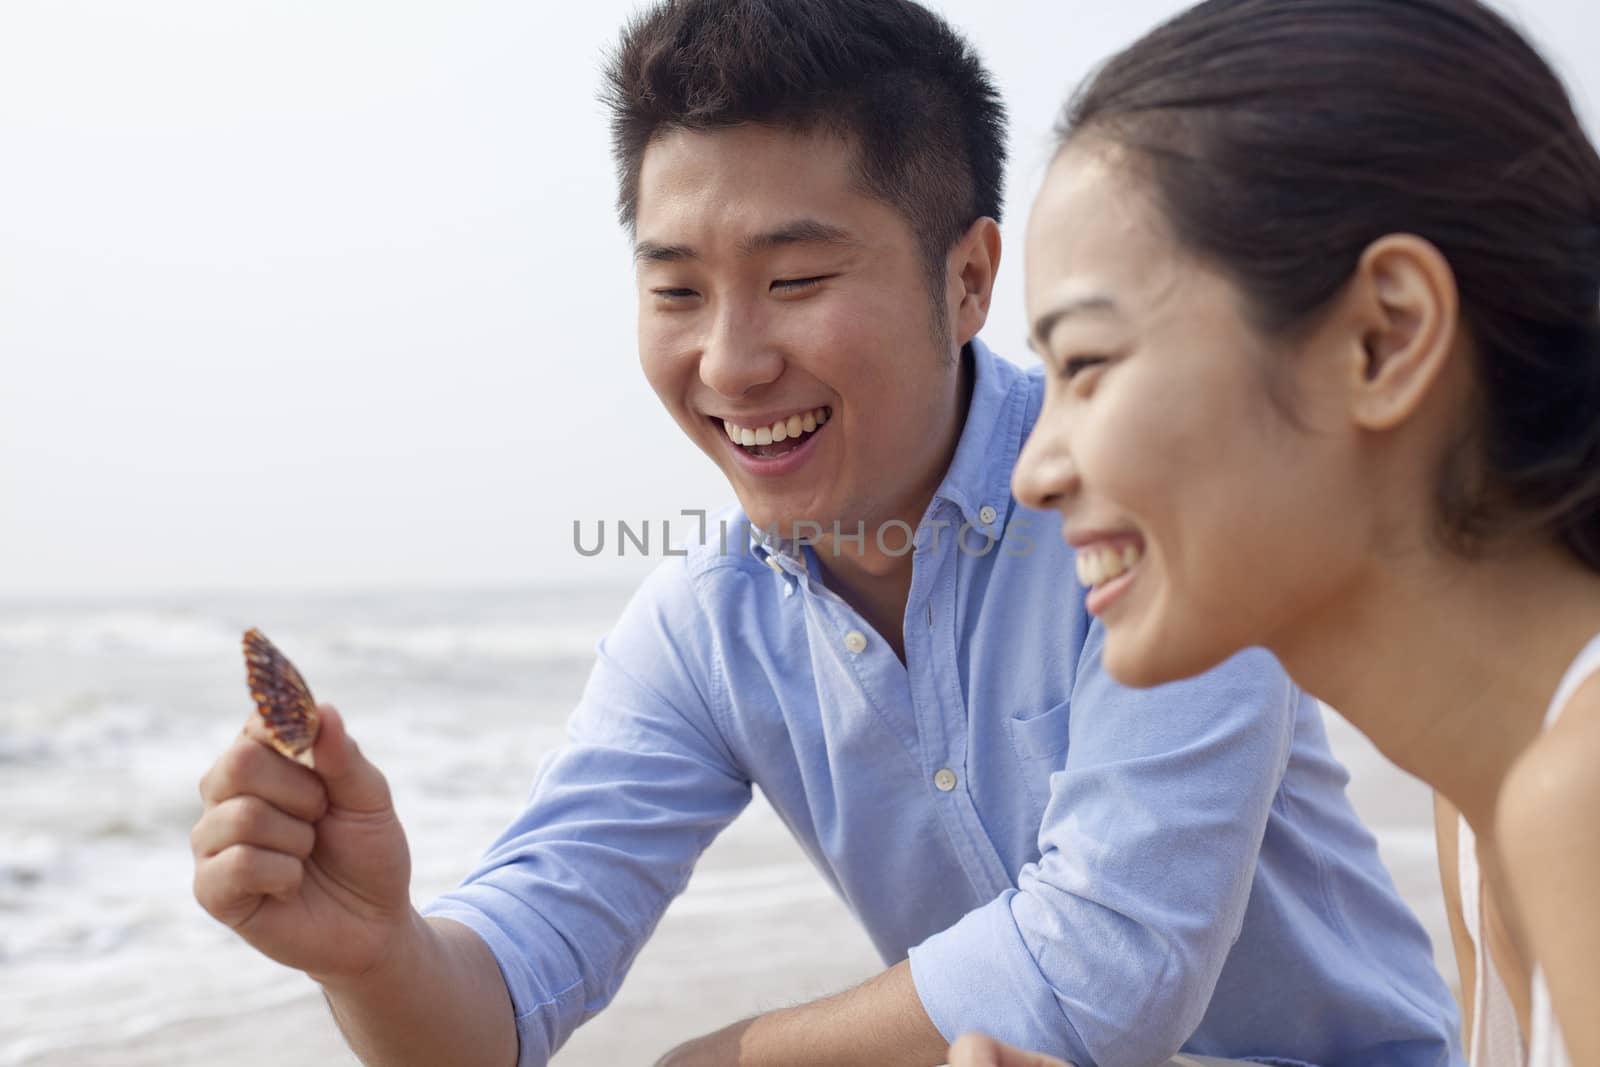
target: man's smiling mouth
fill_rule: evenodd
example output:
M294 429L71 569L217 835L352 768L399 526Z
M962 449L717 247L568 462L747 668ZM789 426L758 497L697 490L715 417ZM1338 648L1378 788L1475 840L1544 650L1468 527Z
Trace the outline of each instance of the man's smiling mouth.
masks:
M791 414L768 423L756 425L743 425L731 419L717 419L729 440L754 458L773 459L786 455L803 445L831 416L831 410L826 405Z

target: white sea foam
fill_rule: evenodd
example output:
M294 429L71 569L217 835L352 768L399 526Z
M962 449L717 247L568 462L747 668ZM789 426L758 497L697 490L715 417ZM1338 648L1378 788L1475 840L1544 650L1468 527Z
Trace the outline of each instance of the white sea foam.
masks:
M324 638L329 648L342 653L376 653L406 657L419 662L439 663L473 659L513 662L533 662L590 657L604 631L603 624L515 624L388 626L373 625L335 629Z
M81 616L48 615L0 620L0 651L35 652L44 650L89 655L104 653L129 653L160 657L191 657L226 654L239 646L239 632L216 620L163 612L125 610L96 612Z
M531 663L591 656L608 623L604 620L578 618L572 621L531 623L483 623L435 622L412 625L372 623L299 626L294 630L296 659L310 654L385 655L430 663L467 659ZM244 623L158 612L117 611L77 617L44 616L0 620L0 652L88 655L112 654L167 659L197 659L237 655Z
M258 624L289 650L319 691L348 697L347 720L391 782L417 861L416 893L424 899L456 882L520 806L543 751L556 743L598 639L622 605L620 596L520 597L511 593L304 598L225 596L162 604L0 606L0 822L0 1067L75 1061L74 1050L134 1043L178 1022L225 1018L308 994L309 980L260 957L203 912L194 901L188 833L201 808L196 783L250 712L238 647L244 625Z

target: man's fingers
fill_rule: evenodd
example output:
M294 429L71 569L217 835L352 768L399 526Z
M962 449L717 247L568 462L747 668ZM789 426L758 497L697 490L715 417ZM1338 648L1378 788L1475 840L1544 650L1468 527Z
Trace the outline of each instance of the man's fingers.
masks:
M959 1036L949 1049L948 1055L950 1067L999 1067L999 1043L986 1036L972 1033L968 1033Z
M205 811L191 833L191 843L196 859L208 858L235 844L244 844L286 854L301 860L309 856L315 843L316 833L312 824L285 812L259 796L241 795L222 800Z
M299 819L315 823L327 810L327 796L323 783L316 773L284 757L265 743L251 736L247 725L245 736L238 737L199 781L200 794L208 808L235 796L257 796L273 806Z
M970 1033L960 1036L949 1049L949 1067L1073 1067L1066 1062L1044 1054L1016 1049L985 1035Z
M302 860L290 855L250 845L232 845L217 854L197 863L194 890L196 899L206 911L227 925L236 928L252 916L266 897L287 898L299 889L304 875Z
M311 753L315 771L300 765L271 747L267 728L255 714L247 720L242 737L238 738L200 781L200 793L208 806L240 794L256 795L296 817L315 823L331 804L355 812L380 812L392 807L391 795L384 776L367 760L354 740L346 732L341 714L330 704L319 705L320 727Z
M321 723L313 751L313 761L327 791L329 803L334 806L355 812L374 812L386 810L391 806L390 792L383 774L362 754L359 747L347 733L340 713L332 705L322 704L319 708Z

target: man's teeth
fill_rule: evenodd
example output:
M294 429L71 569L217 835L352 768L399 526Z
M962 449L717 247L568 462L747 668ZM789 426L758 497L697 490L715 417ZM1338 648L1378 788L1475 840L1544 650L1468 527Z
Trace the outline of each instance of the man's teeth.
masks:
M1142 559L1142 549L1136 544L1128 544L1120 548L1105 546L1089 547L1079 551L1076 556L1077 577L1083 586L1092 587L1116 578L1132 569Z
M827 421L829 417L826 407L818 407L802 414L792 415L786 419L777 421L770 425L754 429L739 427L729 420L724 420L725 433L733 443L748 447L771 445L812 432Z

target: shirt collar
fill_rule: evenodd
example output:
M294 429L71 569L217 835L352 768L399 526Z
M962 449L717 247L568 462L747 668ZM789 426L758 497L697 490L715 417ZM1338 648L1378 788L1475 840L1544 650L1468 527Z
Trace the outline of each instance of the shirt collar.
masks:
M749 549L752 556L780 574L802 577L809 574L809 569L802 546L794 539L780 537L765 531L746 519L749 532Z
M969 346L974 371L972 393L964 426L952 461L935 495L935 500L945 500L957 507L965 521L980 529L991 529L998 534L997 518L984 519L985 509L991 508L1001 522L1009 511L1011 477L1020 451L1027 414L1025 400L1028 390L1017 388L1025 373L990 350L981 340L974 338Z

